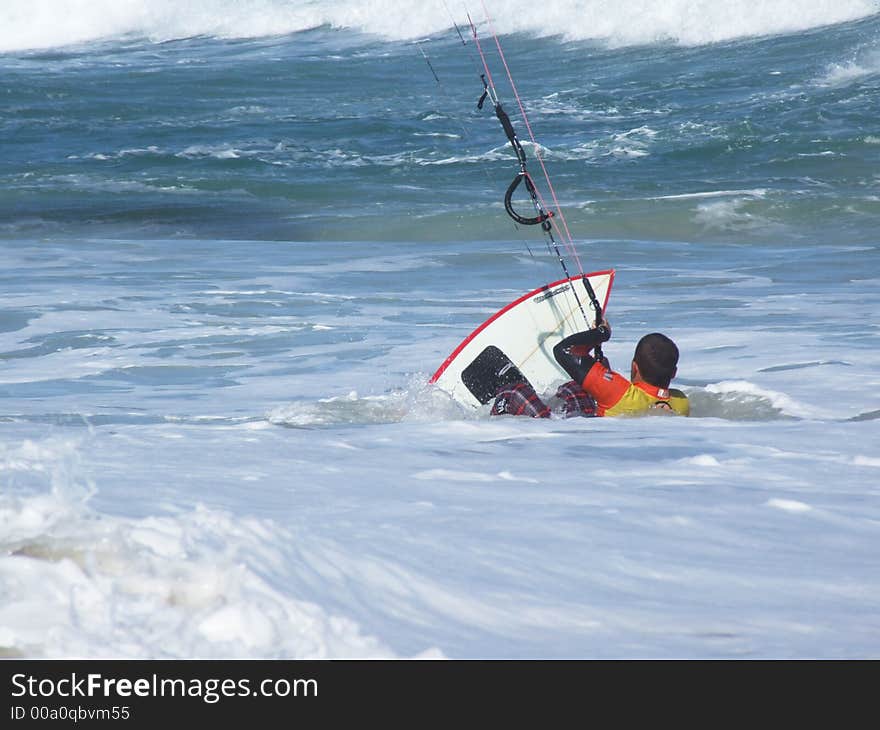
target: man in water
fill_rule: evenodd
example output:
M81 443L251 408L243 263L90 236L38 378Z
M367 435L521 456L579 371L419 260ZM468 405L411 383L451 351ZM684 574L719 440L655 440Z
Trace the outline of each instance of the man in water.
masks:
M667 413L689 416L689 403L686 394L669 387L676 374L679 355L678 348L671 339L661 333L653 333L643 336L635 348L629 379L611 370L607 358L598 359L589 353L611 337L611 329L606 320L599 327L574 334L560 341L554 348L554 357L572 379L558 388L555 399L561 402L560 412L564 417L579 416L610 416ZM510 414L537 417L550 417L552 409L543 403L528 383L518 382L499 388L492 410L493 415Z

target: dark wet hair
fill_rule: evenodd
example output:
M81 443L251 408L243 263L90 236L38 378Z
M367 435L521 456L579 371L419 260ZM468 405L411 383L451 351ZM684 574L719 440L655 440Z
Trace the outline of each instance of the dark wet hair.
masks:
M653 333L643 336L636 346L634 358L643 379L650 384L662 388L668 388L676 370L679 356L678 348L670 338L660 333Z

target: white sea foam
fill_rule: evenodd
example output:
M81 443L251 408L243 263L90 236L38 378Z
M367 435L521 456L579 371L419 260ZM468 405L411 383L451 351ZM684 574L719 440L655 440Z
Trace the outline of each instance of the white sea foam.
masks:
M230 38L274 36L322 26L353 29L393 39L419 38L451 28L453 17L459 24L467 24L465 9L453 3L392 2L387 0L365 3L355 0L252 0L246 4L231 0L195 0L183 4L172 0L6 0L0 8L0 52L53 47L133 34L161 41L203 35ZM487 2L498 32L523 32L565 36L571 39L602 39L613 45L674 41L689 46L744 37L792 32L864 17L878 11L877 0L840 0L836 2L785 0L769 0L756 6L746 0L724 3L707 0L669 0L663 4L638 0L615 2L608 0L552 0L541 5L540 24L536 23L533 4L525 0L510 0L504 3Z
M272 409L267 415L267 419L272 423L289 426L323 426L347 423L372 423L393 422L401 420L404 413L403 396L377 396L361 398L353 391L345 396L333 397L311 401L304 401L288 404Z
M218 159L237 159L242 156L242 152L228 145L193 145L188 147L177 154L178 157L189 158L212 157Z
M831 415L826 411L798 401L786 394L756 385L747 381L738 380L734 381L725 381L707 385L706 390L710 393L721 394L731 398L749 400L761 399L767 402L782 414L798 418L816 418L827 417Z
M767 220L749 211L747 206L752 197L749 197L735 197L728 199L702 203L697 206L694 216L694 221L707 229L738 231L757 229L768 229L772 224Z
M766 505L784 511L794 513L800 513L809 512L812 508L811 506L801 501L788 499L772 498L766 502Z
M834 63L828 66L824 75L816 81L816 85L836 87L858 82L867 77L880 74L880 50L876 49L860 54L858 58L841 63Z
M471 412L454 403L447 394L427 384L427 376L423 374L411 375L407 389L376 396L361 396L354 390L345 395L315 400L302 400L275 407L265 416L270 423L292 427L316 427L343 424L371 424L432 421L445 418L453 420L482 418L487 415L478 411Z
M768 190L764 188L755 188L757 189L737 190L726 190L708 191L647 197L644 199L651 200L679 200L698 199L715 198L738 197L766 198Z
M0 655L35 657L121 656L138 657L227 657L246 656L327 658L394 655L382 642L363 634L354 622L286 593L265 580L265 570L284 571L284 547L297 539L270 521L238 516L201 506L173 515L140 519L113 517L92 512L84 500L64 492L81 491L73 480L55 474L52 492L22 497L0 496L0 595ZM58 461L71 457L71 444L26 442L15 449L4 447L0 457L2 471L57 472ZM161 635L175 635L175 642L156 641Z
M880 593L874 566L880 519L877 506L878 352L869 327L878 290L867 277L876 246L848 242L752 246L620 241L590 243L590 255L620 264L612 305L615 336L605 351L617 367L627 366L639 332L668 328L682 350L681 381L693 399L692 419L515 419L466 412L425 381L465 335L546 269L521 270L519 246L472 241L431 245L323 242L319 245L190 240L58 241L14 242L4 248L11 279L0 342L5 409L0 418L0 655L146 657L410 656L437 647L444 655L467 657L571 657L864 656L878 653L878 622L848 620L870 615ZM746 198L760 211L762 197L719 184L718 195L683 203L688 206ZM278 316L240 316L236 307L287 302ZM234 382L210 383L211 369L235 366ZM117 419L88 426L82 412ZM837 313L833 333L826 326L828 306ZM814 279L810 265L834 260ZM809 627L807 632L779 627L787 621ZM790 261L809 264L791 274Z

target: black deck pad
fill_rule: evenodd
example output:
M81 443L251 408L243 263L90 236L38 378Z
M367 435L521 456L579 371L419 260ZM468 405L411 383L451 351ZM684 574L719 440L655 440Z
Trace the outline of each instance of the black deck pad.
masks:
M462 382L481 404L485 404L494 398L500 387L519 382L528 382L528 380L504 353L494 345L489 345L462 372Z

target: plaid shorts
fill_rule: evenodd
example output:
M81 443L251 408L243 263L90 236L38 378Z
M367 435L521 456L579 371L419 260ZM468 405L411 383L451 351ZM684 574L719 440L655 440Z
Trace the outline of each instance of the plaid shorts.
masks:
M491 411L491 415L501 415L505 414L521 416L528 416L538 418L550 418L551 410L543 403L530 384L526 382L519 382L513 384L500 387L498 391Z
M551 410L540 398L528 382L520 382L499 387L490 415L511 415L547 418L551 417ZM564 418L596 415L596 403L575 381L569 381L559 386L554 399L559 402L558 412Z
M559 409L560 413L566 418L580 416L591 417L596 415L596 404L593 398L582 389L582 387L572 380L562 384L557 390L555 397L561 402Z

